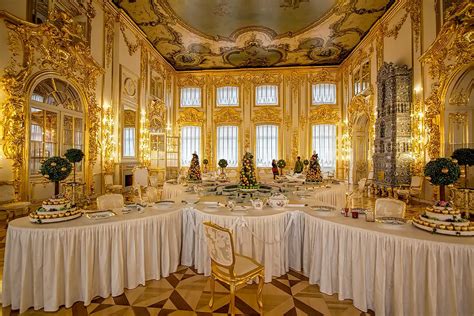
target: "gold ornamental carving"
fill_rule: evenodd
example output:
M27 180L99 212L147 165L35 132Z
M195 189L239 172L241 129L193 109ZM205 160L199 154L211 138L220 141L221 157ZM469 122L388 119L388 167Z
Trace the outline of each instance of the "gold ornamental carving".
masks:
M439 127L441 119L440 117L442 106L451 79L460 70L468 65L472 65L474 58L474 32L472 28L474 21L474 3L468 0L464 0L448 12L446 20L432 45L428 49L420 58L421 62L429 67L429 73L434 83L432 87L430 96L425 101L426 124L429 133L428 138L428 154L431 159L436 158L440 156L440 151L441 137Z
M311 83L332 82L336 82L336 72L331 72L326 69L323 69L323 70L315 72L316 73L310 73L308 76L308 81Z
M248 73L244 76L244 80L250 81L256 85L269 84L280 84L282 81L283 77L281 73L264 72L261 72L257 73Z
M148 112L150 130L156 132L165 129L166 125L166 109L165 105L162 101L156 100L152 100L149 105Z
M467 112L457 112L455 113L449 113L449 118L452 122L461 124L466 122L467 120L468 115Z
M205 119L204 114L205 113L194 108L188 108L190 109L185 109L181 111L180 111L178 120L175 122L179 125L177 126L192 125L202 125Z
M81 34L81 30L76 27L72 18L62 11L55 9L45 23L37 25L22 21L4 12L0 12L0 18L4 19L8 31L9 49L13 54L9 64L5 69L4 74L0 81L0 86L4 87L6 94L6 99L2 106L3 118L2 124L5 130L4 139L4 150L6 158L13 160L14 183L17 191L20 191L20 185L22 177L27 177L24 158L26 128L25 123L28 113L27 101L31 82L41 74L49 73L53 76L57 74L76 84L83 94L83 101L87 108L86 130L88 134L86 146L86 179L89 189L92 182L92 169L99 153L99 136L101 108L97 105L95 93L97 78L102 72L101 68L92 57L90 50Z
M339 109L335 106L327 105L320 105L310 111L310 117L309 119L312 124L337 124L340 120L340 113Z
M281 111L277 108L270 107L267 107L263 108L258 108L253 111L252 121L255 123L271 123L280 124L282 120L281 117Z
M105 6L104 7L104 18L105 40L105 53L106 67L109 67L112 61L115 32L115 23L117 19L117 16L115 16L111 9L110 9Z
M177 83L178 87L202 87L205 85L206 81L206 77L197 75L188 74L177 78Z
M120 27L119 27L126 45L128 49L129 55L131 56L137 51L140 46L140 41L136 36L135 39L135 43L132 42L128 37L126 33L126 29L124 24L122 23L120 23Z
M242 121L242 115L241 111L237 110L234 108L225 108L217 110L214 113L214 123L217 124L235 124L239 125Z

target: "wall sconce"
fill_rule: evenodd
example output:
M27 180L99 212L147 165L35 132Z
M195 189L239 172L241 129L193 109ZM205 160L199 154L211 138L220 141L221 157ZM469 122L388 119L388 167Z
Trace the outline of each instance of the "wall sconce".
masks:
M102 131L103 160L104 166L104 170L108 173L113 172L115 161L117 160L116 149L116 144L114 136L114 124L112 107L107 103L103 105Z

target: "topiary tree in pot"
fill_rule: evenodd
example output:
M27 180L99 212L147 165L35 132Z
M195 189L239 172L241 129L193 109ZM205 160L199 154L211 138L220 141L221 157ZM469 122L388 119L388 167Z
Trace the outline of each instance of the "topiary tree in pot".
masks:
M72 164L66 159L58 156L54 156L49 158L42 163L40 170L41 174L46 178L54 182L55 186L55 196L59 194L59 182L67 178L71 172L72 168Z
M65 154L66 159L70 162L73 163L73 178L74 184L76 181L76 163L78 163L83 160L84 154L80 149L71 148L67 150Z
M277 161L277 166L280 170L280 176L284 175L283 174L283 170L286 166L286 161L282 159L281 159Z
M467 188L468 178L468 166L473 166L474 164L474 149L468 148L459 148L454 151L452 155L453 161L456 162L457 160L458 165L463 166L464 166L464 188Z
M427 180L431 182L432 184L440 186L440 201L446 201L445 186L450 185L456 182L460 175L460 168L458 164L454 162L451 158L438 158L427 163L424 170L424 174Z

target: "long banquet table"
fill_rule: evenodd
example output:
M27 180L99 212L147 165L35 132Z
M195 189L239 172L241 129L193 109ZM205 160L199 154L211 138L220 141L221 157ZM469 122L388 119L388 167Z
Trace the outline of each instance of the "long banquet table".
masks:
M210 276L210 260L207 249L207 244L202 227L203 222L210 221L224 227L230 228L233 232L235 250L239 253L252 257L265 266L265 282L271 282L273 276L280 276L288 272L290 267L293 268L301 266L300 260L301 256L301 238L302 234L300 225L295 224L299 215L295 212L273 210L267 207L263 210L250 210L244 213L232 212L225 208L211 208L199 204L194 207L188 207L183 210L183 243L181 263L188 266L195 266L198 272Z
M121 295L125 288L134 288L148 280L164 277L177 270L180 260L182 215L180 206L176 206L168 210L159 210L147 207L142 214L135 212L117 216L104 220L90 220L84 216L78 219L67 222L38 225L30 223L27 218L21 218L10 222L7 235L3 276L3 306L11 306L12 310L20 309L20 313L31 307L48 311L56 311L62 304L69 308L74 302L81 301L88 305L95 296L105 297Z
M376 315L474 315L474 238L436 235L422 231L409 224L398 226L367 222L363 218L355 219L345 217L335 213L317 213L313 211L304 211L303 272L308 276L310 284L319 284L322 292L328 294L338 293L339 299L352 299L354 306L364 311L374 310Z

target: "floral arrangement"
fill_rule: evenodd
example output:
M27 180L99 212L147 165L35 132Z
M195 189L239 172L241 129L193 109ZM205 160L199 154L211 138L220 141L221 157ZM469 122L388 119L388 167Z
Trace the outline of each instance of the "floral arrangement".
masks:
M453 204L449 201L437 201L434 206L438 207L442 207L446 209L448 208L452 208L453 206Z
M228 165L228 163L226 159L220 159L218 163L218 166L221 168L226 168Z

